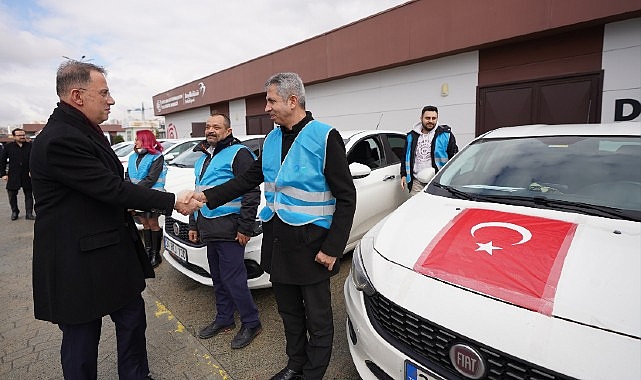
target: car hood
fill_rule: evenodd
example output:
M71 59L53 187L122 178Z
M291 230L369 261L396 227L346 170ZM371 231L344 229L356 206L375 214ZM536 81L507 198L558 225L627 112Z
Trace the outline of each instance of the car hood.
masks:
M641 244L641 224L636 222L524 207L452 199L421 193L406 202L373 230L374 248L390 265L402 267L407 272L405 276L422 276L463 289L471 297L488 296L512 307L523 309L639 338L641 328L641 256L638 251ZM427 291L426 289L409 289L408 293ZM371 274L375 285L381 280Z

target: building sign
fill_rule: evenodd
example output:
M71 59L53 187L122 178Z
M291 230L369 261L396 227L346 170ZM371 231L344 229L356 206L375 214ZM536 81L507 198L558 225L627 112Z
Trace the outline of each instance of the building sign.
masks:
M167 127L166 134L167 138L173 139L178 138L178 133L176 127L173 123L170 123Z
M635 119L641 115L641 102L635 99L631 99L615 99L615 110L614 121L630 121Z
M196 88L192 89L180 94L171 96L167 98L163 99L156 99L156 112L160 113L168 109L174 108L183 105L187 105L195 102L198 97L203 97L206 91L206 86L203 82L199 82Z

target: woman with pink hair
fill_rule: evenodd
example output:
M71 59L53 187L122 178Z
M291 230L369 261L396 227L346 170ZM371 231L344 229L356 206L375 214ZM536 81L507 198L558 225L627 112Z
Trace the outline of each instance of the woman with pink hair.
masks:
M136 134L134 152L129 158L126 174L126 179L136 184L161 191L165 191L164 187L167 169L162 153L163 147L156 139L153 133L148 130L139 130ZM143 226L143 241L152 267L157 267L162 261L160 250L163 238L161 229L158 222L159 213L152 211L136 211L135 214L139 219Z

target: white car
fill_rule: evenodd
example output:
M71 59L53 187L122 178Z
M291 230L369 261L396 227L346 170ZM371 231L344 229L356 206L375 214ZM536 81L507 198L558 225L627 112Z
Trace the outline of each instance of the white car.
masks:
M351 273L344 285L347 313L347 337L353 361L362 379L641 379L641 122L600 125L542 125L502 128L486 133L463 149L418 193L368 232L354 252Z
M357 192L357 205L353 225L345 252L352 250L364 234L375 224L405 201L410 195L400 188L400 166L405 134L393 131L374 131L339 131L345 142L347 155ZM165 248L163 256L172 266L189 277L203 284L212 286L206 254L206 245L191 243L188 239L188 218L174 211L171 217L167 217L164 224ZM251 289L270 287L269 275L260 268L261 227L257 220L256 232L257 236L251 239L245 250L245 263L248 275L248 284ZM166 186L168 191L177 192L186 189L193 189L194 179L193 165L197 157L184 153L173 161L168 172ZM237 137L258 154L262 148L263 137ZM259 210L264 206L264 198L261 193L261 202Z

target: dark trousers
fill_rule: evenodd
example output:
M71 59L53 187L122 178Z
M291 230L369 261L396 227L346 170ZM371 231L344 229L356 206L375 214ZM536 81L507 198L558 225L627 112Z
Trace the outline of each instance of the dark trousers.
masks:
M257 308L247 284L247 274L244 262L244 246L234 241L215 241L207 243L207 254L210 271L213 282L217 309L216 322L226 325L234 322L234 311L238 310L242 324L253 329L260 324Z
M118 372L120 380L143 380L149 373L145 336L146 324L145 307L143 298L139 295L132 302L120 309L110 314L111 318L115 325L116 331L118 362ZM102 318L90 322L81 324L58 324L63 333L61 349L61 359L64 378L68 380L97 380L97 366L98 348L101 332Z
M331 301L330 280L328 279L312 285L290 285L278 283L272 283L273 289L279 313L283 321L286 340L286 353L289 359L287 367L298 371L302 370L306 380L322 379L329 364L331 356L334 331Z
M23 191L25 198L25 211L28 215L33 213L34 203L33 197L31 189L27 189L23 187ZM7 189L8 196L9 202L12 212L19 213L20 211L18 206L17 197L19 190L11 190Z

